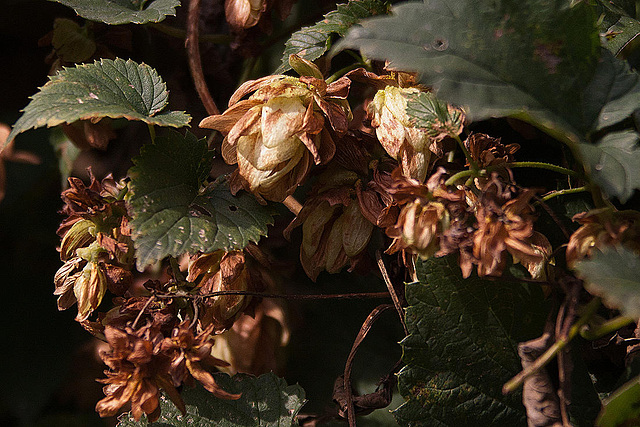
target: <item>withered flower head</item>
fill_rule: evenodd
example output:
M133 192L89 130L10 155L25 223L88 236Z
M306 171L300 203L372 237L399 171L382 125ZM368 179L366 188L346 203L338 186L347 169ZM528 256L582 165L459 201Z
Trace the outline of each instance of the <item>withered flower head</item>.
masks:
M492 275L500 275L506 265L506 251L510 253L516 262L521 262L531 270L538 270L537 264L545 263L545 251L541 249L550 247L545 237L533 231L533 209L529 203L536 190L528 189L518 193L509 186L503 184L494 172L491 181L484 187L480 197L476 204L475 214L477 222L477 229L474 234L474 241L473 253L477 263L479 276ZM532 238L538 243L533 245Z
M567 265L572 269L576 262L590 256L594 247L601 249L607 246L613 246L617 244L622 244L640 253L640 213L633 211L614 211L605 208L577 214L571 219L583 225L571 235L566 252Z
M213 366L223 367L230 366L227 362L216 358L211 355L214 340L211 334L214 329L212 325L194 337L193 330L188 326L190 321L184 321L174 328L170 338L165 338L161 344L161 351L171 357L171 363L170 374L174 384L178 385L189 382L194 378L202 384L204 388L219 398L236 400L242 395L228 393L218 386L213 376L203 366L215 367Z
M250 278L250 274L247 267L244 251L233 251L227 252L220 250L214 252L197 256L189 267L187 280L195 283L199 294L204 295L214 292L225 291L246 291L255 289ZM248 306L252 297L244 295L225 295L227 296L206 297L202 303L202 312L198 318L204 328L211 326L218 330L228 329Z
M452 219L449 210L449 205L464 200L464 194L459 190L450 192L441 185L444 168L440 170L430 178L426 185L421 183L414 179L403 177L398 169L392 173L393 181L389 189L395 204L399 207L400 212L395 222L386 227L385 231L388 236L394 239L392 245L387 249L387 253L394 253L401 250L407 250L424 258L432 257L440 248L440 237L449 229Z
M226 20L233 29L238 30L246 29L254 26L259 22L261 15L265 12L267 5L267 0L225 0L225 8Z
M103 389L106 396L96 404L96 410L101 417L115 416L121 407L130 402L131 406L131 412L135 420L139 421L143 413L146 413L150 422L157 420L160 414L159 398L158 393L160 388L164 389L172 400L181 411L185 414L185 406L177 391L173 385L169 374L171 363L171 358L160 351L163 336L153 325L149 324L135 331L130 328L122 330L106 325L104 334L110 347L109 351L101 354L102 361L110 368L105 373L107 378L99 381L107 385Z
M521 147L515 143L504 145L499 138L493 138L488 135L479 133L475 133L470 135L464 142L472 157L478 164L479 168L484 168L500 164L514 161L513 154Z
M360 204L355 196L354 177L352 173L348 171L337 172L329 170L323 176L330 188L315 188L315 195L308 198L299 214L289 225L285 231L285 236L288 237L292 229L302 224L302 232L303 236L300 251L300 260L305 271L310 278L315 281L319 273L324 270L330 273L338 273L349 261L354 268L360 254L366 247L371 237L374 226L362 213ZM351 181L350 185L344 184Z
M423 181L426 176L431 155L430 146L431 141L428 134L424 129L416 128L410 121L406 111L408 94L420 93L417 88L401 88L393 86L386 86L384 90L379 90L368 107L368 112L372 120L371 124L376 130L376 134L382 145L389 155L400 162L404 174L408 177Z
M297 78L277 75L247 82L240 86L229 102L229 108L222 115L210 116L200 123L201 127L219 130L226 136L222 144L222 156L228 164L238 164L238 168L232 177L231 187L237 190L240 185L258 197L281 202L302 183L313 164L324 164L334 156L335 145L325 122L325 117L334 131L341 133L346 131L351 114L346 98L349 87L349 79L341 79L327 86L324 80L308 77ZM254 92L247 100L240 100L250 92Z

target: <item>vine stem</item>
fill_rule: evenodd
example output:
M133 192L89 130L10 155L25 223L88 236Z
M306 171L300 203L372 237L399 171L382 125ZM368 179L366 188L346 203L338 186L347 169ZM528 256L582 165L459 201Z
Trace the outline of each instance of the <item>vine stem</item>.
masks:
M350 65L345 67L337 71L326 79L326 83L329 84L333 83L335 81L341 77L349 71L350 71L357 68L361 65L359 64L352 64Z
M522 371L505 383L502 390L503 394L507 394L519 388L527 378L547 365L559 352L563 350L572 339L580 332L582 328L596 312L600 306L601 302L601 298L595 298L586 305L583 315L571 326L566 338L558 338L555 343L551 346L530 366Z
M177 298L186 298L190 299L207 298L230 295L239 295L252 296L264 298L274 298L296 300L313 300L336 299L364 299L391 298L388 292L355 293L339 294L272 294L248 291L218 291L201 295L184 293L170 294L155 294L156 298L164 299Z
M544 169L556 172L562 174L572 176L578 175L575 171L555 165L543 162L530 162L525 161L521 162L513 162L500 165L491 166L486 168L487 172L503 167L516 168L533 168Z
M600 325L592 330L586 325L581 329L580 334L584 339L591 340L595 340L607 335L620 329L634 322L633 318L625 316L618 316L605 322Z
M185 46L187 50L188 62L191 74L197 91L206 110L209 115L219 115L220 113L207 87L203 72L199 46L199 30L200 0L190 0L187 23L187 35L185 41Z
M573 194L582 192L586 192L589 190L584 186L580 187L573 188L555 191L548 194L544 196L540 199L541 201L545 202L555 197L556 197L569 194Z
M471 167L472 174L477 174L479 169L477 162L473 158L461 139L456 133L450 132L449 135L455 139L465 156Z

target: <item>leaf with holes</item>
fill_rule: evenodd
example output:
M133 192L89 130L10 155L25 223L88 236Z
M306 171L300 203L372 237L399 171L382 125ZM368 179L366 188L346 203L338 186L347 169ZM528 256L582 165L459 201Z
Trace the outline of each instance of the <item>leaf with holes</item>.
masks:
M388 9L384 1L377 0L353 0L346 4L337 5L337 9L325 15L324 19L311 26L303 28L293 34L286 43L280 67L276 70L276 74L282 73L291 69L289 62L289 55L295 54L307 60L312 61L320 57L328 50L331 34L345 35L348 29L362 19L368 17L387 13Z
M600 42L593 9L585 2L549 2L545 0L521 1L462 0L454 2L446 0L404 3L393 8L391 16L370 18L353 27L344 39L339 42L335 49L357 48L368 58L389 60L392 68L421 73L421 82L437 89L438 98L463 107L472 121L498 116L514 115L527 120L555 134L569 135L568 140L577 140L592 125L584 121L581 105L581 95L594 74L600 54Z
M604 191L608 196L617 197L623 204L631 197L636 189L640 189L640 170L638 166L640 162L640 148L637 143L640 135L634 131L622 131L608 134L597 144L580 143L579 148L594 180Z
M165 396L161 396L161 416L155 425L172 426L236 427L247 426L273 427L295 425L295 418L305 402L305 391L298 385L287 385L286 381L272 373L265 374L258 377L245 374L237 374L232 377L226 374L218 373L213 375L217 384L230 393L243 393L239 400L227 400L215 398L201 387L186 390L182 393L188 412L184 417ZM118 427L150 426L145 417L137 424L129 413L120 417Z
M437 137L449 135L457 135L462 132L464 123L464 114L460 109L453 107L442 101L436 98L434 94L426 92L421 92L409 95L406 112L417 127L424 128L431 137Z
M608 247L601 251L597 250L591 259L580 261L575 268L579 275L585 282L585 288L591 293L602 297L606 304L622 311L624 315L635 318L640 318L640 255L620 246L615 247Z
M440 426L487 425L517 426L526 424L526 417L519 393L502 395L502 385L521 369L517 348L518 342L536 337L543 328L546 313L540 287L505 281L487 281L474 276L463 280L455 256L418 261L417 268L419 282L407 284L406 293L409 306L406 310L406 323L410 333L402 342L404 367L399 375L399 391L408 400L393 413L401 425L436 425Z
M175 8L180 6L180 0L49 0L57 2L74 9L79 16L89 20L102 22L113 25L133 23L138 24L143 24L149 22L159 22L165 19L167 15L175 16Z
M29 129L45 126L49 127L84 119L96 119L104 117L119 118L123 117L132 120L139 120L153 125L177 127L187 126L191 117L184 112L172 111L162 111L168 103L168 93L164 82L155 70L148 65L118 58L114 60L102 59L91 64L86 64L64 69L54 76L32 97L32 101L23 109L23 114L14 125L9 140L13 139L16 135Z
M267 233L267 226L273 222L270 208L258 204L254 197L245 193L236 197L231 194L224 176L203 189L203 183L210 170L212 154L207 148L206 142L189 133L184 137L175 131L169 131L167 135L157 137L155 143L146 145L142 148L140 156L134 159L134 166L128 171L131 179L127 196L133 218L131 224L137 259L137 267L141 270L148 265L167 256L178 256L185 253L210 252L220 249L242 249L250 242L256 242Z

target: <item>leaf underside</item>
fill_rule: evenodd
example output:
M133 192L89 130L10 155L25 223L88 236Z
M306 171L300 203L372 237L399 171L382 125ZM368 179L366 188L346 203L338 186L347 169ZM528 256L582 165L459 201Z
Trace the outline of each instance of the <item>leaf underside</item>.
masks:
M139 6L143 0L49 0L57 2L69 7L73 8L78 15L89 20L102 22L113 25L133 23L138 24L143 24L149 22L159 22L165 19L167 15L175 16L175 8L180 6L180 0L153 0L147 1L142 9Z
M464 116L459 109L450 109L448 105L436 98L436 96L429 92L420 92L414 95L409 95L406 111L410 118L415 124L415 126L425 129L431 136L437 136L443 133L458 133L462 128Z
M311 26L303 28L293 34L286 43L281 64L274 74L281 74L291 69L289 62L289 55L295 54L309 61L313 61L323 55L328 49L331 35L336 34L344 36L349 28L362 19L371 16L387 13L387 7L383 1L377 0L353 0L346 4L341 4L333 11L325 15L324 19Z
M160 418L154 425L172 426L239 427L245 426L276 427L291 426L295 424L294 420L305 401L305 392L299 385L287 385L286 381L272 373L264 374L257 378L246 374L237 374L232 377L226 374L218 373L213 375L217 384L230 393L242 393L242 397L237 400L226 400L216 398L202 388L185 390L182 395L187 407L187 415L183 416L165 395L161 397L160 403L162 412ZM118 427L146 426L150 425L144 417L138 424L129 413L120 417Z
M542 302L542 294L539 288L528 288L526 284L488 281L474 276L463 280L454 256L420 261L417 266L419 282L407 284L407 300L406 319L409 335L402 342L405 366L399 375L399 391L408 400L393 413L401 425L459 426L526 425L526 416L519 392L504 396L501 391L504 383L521 369L517 348L518 342L530 339L540 333L546 312Z
M91 64L84 64L64 69L54 76L33 96L31 101L25 108L22 115L15 124L7 141L13 139L16 135L29 129L46 126L51 127L61 124L90 119L97 120L104 117L117 118L123 117L132 120L139 120L153 125L177 127L187 126L191 118L187 113L175 111L162 111L169 101L165 83L154 69L145 64L138 64L133 61L118 58L114 60L102 59Z
M210 170L212 152L208 151L205 140L199 141L190 132L184 137L175 131L169 131L166 136L159 136L153 144L147 144L142 148L140 156L134 159L135 166L128 171L131 180L127 199L130 203L133 219L131 223L137 258L137 267L141 270L148 265L167 256L177 256L187 253L203 252L208 253L220 249L230 250L243 248L250 242L256 242L267 233L267 226L273 222L270 208L261 205L250 195L244 193L236 197L231 194L224 178L220 178L206 188L201 188Z

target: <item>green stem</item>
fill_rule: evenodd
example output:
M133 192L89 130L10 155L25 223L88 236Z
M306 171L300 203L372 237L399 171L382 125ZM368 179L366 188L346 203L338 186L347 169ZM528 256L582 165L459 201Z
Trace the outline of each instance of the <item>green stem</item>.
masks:
M595 340L607 335L620 329L625 326L634 322L633 318L625 316L618 316L605 322L593 329L586 325L581 329L580 334L582 337L588 340Z
M182 39L186 39L187 32L185 30L173 27L165 24L157 23L152 23L151 27L164 34L177 38ZM207 42L217 44L228 44L232 41L232 37L228 35L222 34L204 34L199 36L199 43Z
M464 154L467 160L471 167L471 170L473 174L477 174L479 168L477 163L473 158L470 153L465 146L459 135L458 135L454 133L450 133L449 136L453 137L456 141Z
M601 302L600 298L593 298L584 308L582 316L573 324L565 338L557 338L557 341L551 346L531 365L515 376L504 385L502 390L503 394L507 394L519 388L528 377L536 373L550 362L559 352L563 350L574 337L579 334L582 328L596 312L600 306Z
M503 164L487 167L486 169L489 173L493 170L505 167L512 168L533 168L544 169L571 176L579 175L575 171L555 165L547 163L541 162L512 162L510 163Z
M345 67L337 71L325 80L327 84L331 84L332 83L341 77L348 72L359 67L362 64L352 64L350 65Z
M473 176L475 171L471 170L464 170L455 174L449 178L445 181L445 186L449 186L453 185L459 180L468 176Z
M542 197L541 199L544 203L545 202L555 197L561 196L569 194L573 194L582 192L586 192L589 190L584 186L581 187L578 187L574 188L555 191Z
M155 141L156 135L154 126L152 124L148 123L148 127L152 143L156 142Z

